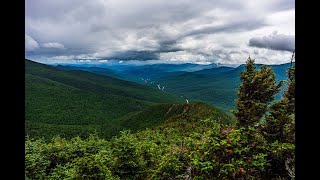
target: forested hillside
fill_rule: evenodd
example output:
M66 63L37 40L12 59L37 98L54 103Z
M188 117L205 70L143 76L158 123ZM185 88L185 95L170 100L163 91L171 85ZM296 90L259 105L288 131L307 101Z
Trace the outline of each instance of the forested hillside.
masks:
M202 70L193 72L189 72L177 75L171 75L165 76L159 79L158 83L166 87L166 91L171 93L178 94L183 96L191 101L202 101L218 107L223 110L227 112L235 108L235 99L237 98L237 94L238 88L241 82L239 77L241 72L244 71L245 67L243 64L235 68L229 67L222 67L207 69ZM266 67L271 67L276 75L276 80L279 82L286 79L286 70L290 67L290 63L285 64L268 66ZM281 97L281 93L280 93L275 96L278 101ZM255 65L259 68L263 65Z
M67 139L56 136L49 143L42 139L26 137L25 150L26 179L295 179L295 68L290 66L287 70L287 83L278 82L272 68L263 66L258 69L253 60L249 57L243 71L240 74L240 85L237 92L236 108L233 112L235 116L229 116L221 111L204 103L173 103L155 104L144 110L130 113L121 119L122 125L127 128L132 128L133 132L125 130L119 134L108 139L102 137L98 134L92 134L87 138L74 137ZM280 100L274 101L275 95L279 93L281 88L285 89Z
M114 77L131 81L151 87L154 89L158 89L157 85L159 84L161 88L164 87L163 91L175 94L182 100L188 99L190 101L200 101L208 103L228 112L236 107L234 102L237 97L237 92L240 82L239 76L246 66L242 65L236 67L230 67L213 64L205 65L191 64L185 63L187 64L162 64L140 65L108 65L98 64L78 66L70 64L68 65L60 65L54 66L60 69L71 70L81 70ZM277 81L286 80L286 70L290 67L290 63L275 65L269 65L266 67L271 67L276 75ZM281 93L276 95L276 99L281 99ZM262 64L256 64L257 68L261 68Z
M139 112L145 110L150 106L157 103L172 102L180 101L176 96L138 84L114 78L82 71L69 71L61 70L42 64L26 60L25 65L25 102L26 134L32 137L44 137L49 139L56 135L69 138L78 135L85 138L90 133L99 132L108 138L124 128L118 120L118 118L122 118L133 112Z

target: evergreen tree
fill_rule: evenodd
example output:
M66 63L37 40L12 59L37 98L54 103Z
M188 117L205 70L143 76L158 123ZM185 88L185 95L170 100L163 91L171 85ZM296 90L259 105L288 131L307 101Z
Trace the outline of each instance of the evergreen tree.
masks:
M274 95L279 92L283 82L277 84L275 75L272 69L265 66L262 66L260 70L257 70L255 64L254 59L250 59L250 55L246 62L245 72L241 72L241 76L240 76L242 83L239 88L238 94L238 98L236 101L237 112L236 110L235 115L237 117L240 126L252 126L259 122L266 112L269 103L274 100Z
M289 142L294 143L295 139L295 66L291 67L290 67L287 72L288 74L288 79L289 77L287 89L284 93L284 97L288 99L288 108L287 112L291 119L287 125L286 128L287 133L286 134L286 140Z
M264 128L264 134L267 140L271 143L277 140L280 142L285 142L285 138L288 133L287 130L289 130L285 127L292 121L292 117L289 112L289 102L288 98L283 98L272 105L270 106L268 115L266 115L266 125Z
M294 124L295 99L295 66L291 67L287 69L288 83L287 88L283 94L283 98L277 102L273 104L270 108L270 113L266 117L266 125L264 129L266 138L271 142L273 142L277 140L281 142L289 142L294 143L294 131L295 133ZM291 65L294 58L294 52L293 52L291 61Z
M284 93L284 97L288 99L289 107L288 106L289 110L290 113L294 113L295 109L295 66L291 67L290 67L287 72L288 76L288 84L287 89Z
M295 67L290 67L287 71L288 79L288 83L287 88L283 95L283 98L270 106L268 115L266 115L266 120L265 125L262 129L265 137L267 141L271 144L270 152L268 158L271 165L270 170L273 173L269 176L273 176L275 177L281 175L281 177L286 179L294 177L294 148L288 149L284 149L284 147L294 147L295 135L295 127L294 123L295 119L294 115L295 105ZM275 147L279 150L274 151ZM294 58L294 52L292 56Z

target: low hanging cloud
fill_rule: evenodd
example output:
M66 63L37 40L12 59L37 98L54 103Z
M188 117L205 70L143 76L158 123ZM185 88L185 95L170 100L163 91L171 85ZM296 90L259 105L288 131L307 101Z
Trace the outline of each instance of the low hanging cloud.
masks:
M295 47L295 36L290 35L278 34L277 32L273 32L273 33L267 36L259 37L254 37L249 40L249 46L252 46L261 48L265 48L274 50L287 51L293 51Z
M159 60L159 53L148 51L126 51L124 52L116 52L109 56L104 58L115 60L139 60L143 61L148 60Z
M33 51L39 48L39 46L38 42L33 39L32 37L26 34L25 35L25 50L28 51Z
M64 45L60 43L54 42L50 42L46 43L44 43L43 42L42 47L48 48L59 49L64 49Z

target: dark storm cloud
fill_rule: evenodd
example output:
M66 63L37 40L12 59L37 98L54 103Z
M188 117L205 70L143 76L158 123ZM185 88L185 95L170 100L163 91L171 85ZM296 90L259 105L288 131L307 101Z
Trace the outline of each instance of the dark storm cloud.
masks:
M281 34L278 34L275 32L270 35L261 37L254 37L249 40L249 46L252 46L261 48L265 48L274 50L287 51L293 51L293 50L295 47L295 37L293 36Z
M182 51L183 49L176 47L177 43L177 40L163 40L159 42L159 48L157 48L157 50L153 51L159 53L173 52Z
M121 52L116 52L111 55L112 56L103 57L102 59L120 60L139 60L143 61L148 60L158 60L159 58L159 53L147 51L125 51Z
M266 25L267 24L263 22L263 19L255 19L250 21L250 18L248 21L234 22L229 24L217 26L203 28L191 31L184 36L188 36L193 35L210 34L222 32L227 33L241 31L248 31L250 30L257 29Z
M124 60L143 60L141 61L150 60L159 60L160 58L160 53L177 52L183 50L180 48L174 47L170 47L175 45L174 44L168 45L170 44L161 44L160 48L157 49L152 51L136 51L132 50L128 51L123 51L111 53L113 54L109 56L102 57L102 59Z
M163 40L158 42L158 47L154 50L137 50L121 51L115 52L108 56L103 57L102 59L124 60L139 60L143 61L150 60L159 60L160 58L160 53L176 52L180 51L184 50L183 49L176 47L177 41L175 40Z

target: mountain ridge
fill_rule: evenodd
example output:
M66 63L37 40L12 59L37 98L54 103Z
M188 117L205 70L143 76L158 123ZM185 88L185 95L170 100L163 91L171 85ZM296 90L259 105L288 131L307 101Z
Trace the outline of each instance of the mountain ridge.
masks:
M181 102L180 98L174 95L132 82L122 80L79 70L71 71L62 70L29 60L25 60L25 93L26 134L35 137L40 137L45 136L48 140L55 135L59 134L64 137L73 137L77 135L84 137L88 134L97 131L109 137L116 134L115 132L122 128L121 123L116 121L120 117L125 116L131 112L143 111L153 104L175 102Z

